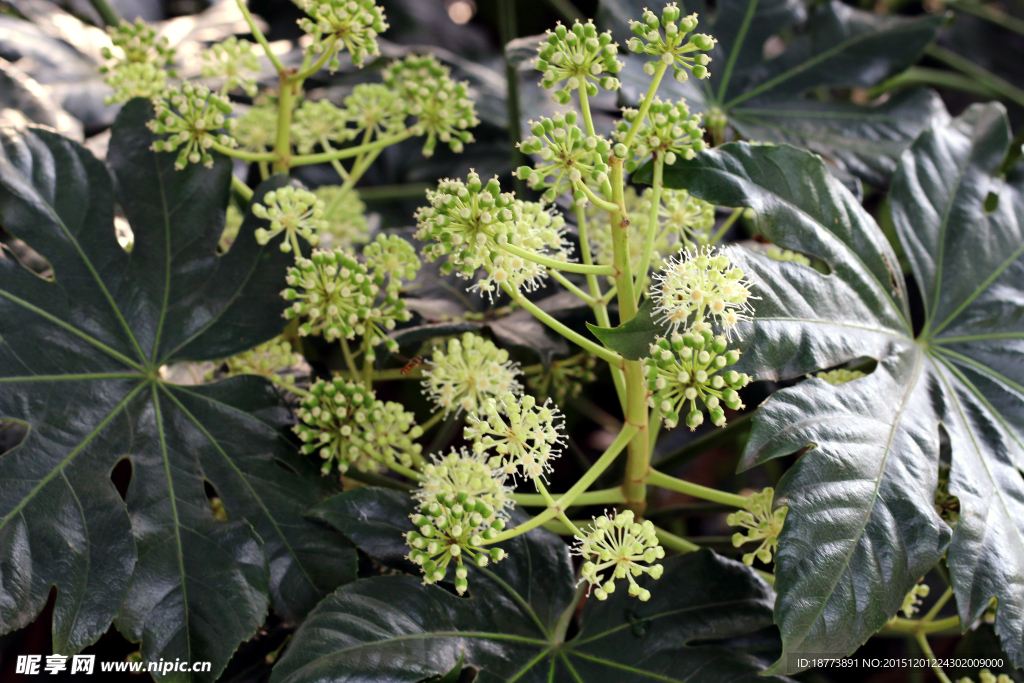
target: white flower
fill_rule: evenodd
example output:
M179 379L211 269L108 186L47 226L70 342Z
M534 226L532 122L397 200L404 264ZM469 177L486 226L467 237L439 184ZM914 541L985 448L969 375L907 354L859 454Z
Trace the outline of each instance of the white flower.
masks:
M474 442L474 451L481 454L492 452L496 453L489 461L490 466L503 477L520 475L530 479L544 478L547 472L553 471L551 461L560 455L560 448L565 442L565 438L560 432L564 427L564 417L549 399L540 407L530 394L519 398L507 393L499 402L491 398L484 407L482 417L473 412L468 416L464 436Z
M491 342L470 332L448 341L447 351L437 348L432 355L431 366L424 370L423 390L445 414L465 411L479 412L489 398L495 398L509 393L521 394L523 389L516 376L522 374L517 363L509 361L508 351L498 348Z
M742 269L732 265L732 250L703 246L699 250L685 249L667 262L661 272L654 276L657 281L652 294L657 304L656 310L662 314L660 322L667 323L671 331L683 330L704 331L712 322L721 325L728 338L738 322L748 320L752 312L750 287L751 283L745 279Z
M629 582L628 594L644 601L650 600L650 592L640 587L635 578L646 572L654 579L659 579L663 572L662 564L651 564L665 556L664 549L659 545L653 524L649 521L637 524L631 511L618 512L612 520L603 515L596 518L586 537L580 539L572 551L585 559L581 571L581 581L587 581L591 587L598 586L593 592L597 600L605 600L615 589L615 580L626 578ZM611 575L606 581L603 572L611 570Z

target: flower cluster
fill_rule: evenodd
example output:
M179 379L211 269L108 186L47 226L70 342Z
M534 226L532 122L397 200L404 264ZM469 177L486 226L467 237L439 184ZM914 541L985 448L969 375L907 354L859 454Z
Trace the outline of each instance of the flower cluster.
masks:
M238 144L231 135L237 119L227 117L232 111L232 106L228 99L203 86L184 83L180 88L154 100L155 117L146 124L153 133L170 136L166 139L154 141L152 150L159 152L173 152L181 148L174 166L178 170L184 169L188 163L202 163L210 169L213 165L213 157L209 150L217 143L225 147L233 147ZM218 133L219 129L227 132Z
M324 205L313 192L290 186L286 186L266 193L261 203L253 203L251 210L256 217L270 221L270 229L260 228L255 231L255 236L258 243L264 245L283 231L286 238L280 243L280 250L286 253L298 248L297 237L301 237L314 246L319 243L319 232L327 227L323 218Z
M415 135L427 135L423 150L424 156L431 156L438 140L447 144L456 153L462 152L465 145L475 140L468 129L480 124L475 109L475 104L468 96L468 87L466 83L452 81L449 68L439 63L435 57L411 55L402 60L392 62L383 72L384 83L398 93L399 97L406 102L407 112L416 118L412 131Z
M585 88L588 96L597 96L597 83L605 90L618 90L620 86L618 79L608 74L616 74L623 68L624 64L616 59L618 47L613 41L610 30L598 35L596 27L590 20L585 25L577 21L570 29L559 22L555 30L547 32L547 39L538 49L537 69L543 73L542 87L549 90L562 81L566 84L552 95L552 99L559 104L569 104L572 90Z
M357 134L369 132L379 137L396 133L405 128L406 106L396 91L383 84L361 84L354 87L352 93L345 97L344 115L346 122L354 124L353 128L347 129L350 138L354 138Z
M680 99L676 103L666 102L655 96L651 104L646 117L639 127L635 137L633 152L636 158L628 159L625 166L626 172L633 172L642 160L650 154L655 153L662 157L667 164L674 164L678 155L685 159L691 159L705 147L700 114L692 115L684 100ZM612 135L620 144L624 141L639 112L634 109L626 108Z
M430 262L447 255L447 261L442 267L442 272L449 273L457 266L459 275L468 279L481 267L494 267L493 257L499 255L500 246L519 243L521 210L512 193L502 193L496 176L484 185L476 172L470 172L466 181L446 179L440 182L436 191L428 190L427 196L430 206L420 208L416 214L418 225L417 239L434 242L424 248L424 254Z
M707 245L711 235L711 230L715 224L715 210L714 205L694 197L685 190L664 189L662 193L662 204L658 209L658 219L662 226L671 234L676 234L689 245ZM649 199L651 190L647 189L643 195Z
M574 111L530 123L532 135L518 145L524 154L537 154L540 158L533 168L523 166L516 170L516 176L527 181L532 189L546 188L542 199L550 203L566 191L574 191L574 200L585 204L586 198L582 191L575 188L575 184L587 179L601 185L607 178L608 166L605 160L610 147L608 141L599 136L586 136L576 124L577 116Z
M628 48L635 53L644 53L658 59L644 65L645 74L653 75L659 60L662 64L673 67L674 77L681 82L686 81L690 71L698 80L709 76L706 66L711 60L706 54L691 54L700 51L710 51L717 41L707 34L694 34L687 39L686 35L694 30L698 23L696 14L680 18L680 11L676 3L672 2L664 6L661 22L652 11L646 10L641 21L630 21L630 28L634 35L627 43Z
M304 360L301 354L294 352L290 343L283 339L277 338L260 345L250 350L224 360L227 370L225 377L247 374L258 375L264 377L277 384L294 385L296 379L294 374L285 374L289 371L304 364ZM206 379L213 378L211 373Z
M382 288L384 299L372 307L364 322L365 329L362 333L368 337L366 361L375 361L374 346L384 342L390 352L395 353L399 347L397 342L387 337L386 332L394 329L397 322L408 322L413 315L407 310L405 301L400 298L402 280L414 280L421 264L412 245L397 235L378 235L375 241L367 246L363 252L366 268L372 272L375 287Z
M303 336L322 334L329 342L342 338L351 339L365 331L364 321L368 318L378 289L363 266L349 253L340 248L329 251L316 250L309 259L300 258L287 274L286 281L289 287L281 293L286 300L295 302L283 313L288 320L301 316L307 320L299 326L299 334Z
M301 452L305 454L317 453L324 461L322 471L326 473L336 466L343 475L352 465L363 471L379 469L380 464L396 463L408 467L419 455L422 447L412 441L422 435L422 429L415 423L414 416L399 404L377 400L373 392L365 389L361 384L336 379L332 381L319 380L310 387L308 395L303 398L297 413L299 421L294 430L302 442Z
M339 51L348 49L352 62L358 67L362 67L366 58L380 54L376 37L388 28L383 10L371 0L305 0L301 5L309 16L298 22L303 31L311 36L312 41L307 50L310 57L317 60L324 59L325 54L329 55L327 65L332 72L340 68Z
M468 414L464 437L472 441L474 451L478 453L492 452L496 453L488 463L495 470L514 479L518 474L528 479L544 479L547 472L553 471L552 460L559 455L566 438L559 433L564 429L564 417L556 406L550 406L550 398L539 407L532 396L526 395L518 398L510 393L501 397L500 402L492 398L486 402L480 415L475 412Z
M811 262L808 257L798 252L773 246L767 250L766 255L773 260L798 263L807 266L811 266Z
M245 75L244 71L256 74L260 71L259 61L249 41L232 36L220 43L213 44L210 49L202 53L203 64L202 73L203 78L216 78L225 80L220 90L222 94L227 94L240 87L250 98L257 95L257 84L253 75Z
M596 517L585 538L579 539L573 551L584 559L582 577L591 587L598 586L592 591L597 600L605 600L615 589L615 580L627 578L629 582L628 594L643 601L650 600L651 593L639 585L635 578L645 573L657 581L663 573L663 565L652 564L666 555L658 541L653 524L649 521L638 523L634 521L633 513L629 510L618 513L611 519L604 515ZM606 569L611 571L611 575L606 581L603 573Z
M494 509L482 501L474 501L464 491L457 494L438 494L437 498L424 504L421 513L411 515L411 520L418 530L406 533L406 541L410 548L409 559L420 566L423 572L425 585L435 583L446 578L448 564L455 563L455 588L460 595L464 594L468 587L467 561L478 567L485 567L492 561L501 561L506 555L502 548L483 548L484 543L496 537L505 526L505 520L499 516L487 523L487 518L494 515Z
M360 198L356 189L339 186L320 186L313 191L317 198L324 204L323 220L325 225L319 232L321 248L349 248L359 244L365 244L369 239L369 228L365 214L366 207Z
M436 500L439 495L445 497L465 493L471 501L485 503L491 510L482 520L488 523L499 517L506 518L514 502L511 497L511 489L504 484L505 476L495 473L488 463L486 455L463 448L458 449L452 448L448 455L436 454L430 455L430 461L421 467L422 481L415 495L421 504Z
M903 603L899 611L903 613L907 618L911 618L919 611L923 598L928 596L930 592L930 587L926 584L918 582L907 594L904 598Z
M771 561L773 553L778 547L778 537L782 530L788 509L785 505L772 511L774 490L770 487L757 494L747 497L746 509L730 514L727 518L727 524L746 528L746 534L738 532L734 534L732 540L734 547L739 547L751 541L761 541L759 547L752 552L743 555L743 562L748 566L752 565L755 557L766 564Z
M728 337L739 321L748 320L751 312L749 282L745 280L742 269L732 264L730 250L704 246L699 249L687 249L668 261L663 270L654 276L659 282L654 293L658 311L663 315L661 322L667 323L672 331L682 329L696 329L700 325L715 322L722 326Z
M727 339L723 336L713 337L708 330L680 335L675 333L671 340L663 338L651 345L650 356L644 362L648 388L652 393L648 400L650 407L659 409L666 428L672 429L678 424L680 413L688 401L689 408L684 421L691 431L703 423L703 414L697 405L698 399L707 407L713 424L724 427L726 419L722 405L734 410L744 408L737 391L751 381L750 376L732 370L721 372L724 368L737 362L741 354L737 349L727 350Z
M479 413L488 400L510 394L522 394L522 385L515 379L521 372L517 363L511 362L507 351L498 348L490 341L471 333L466 333L461 337L448 340L447 351L437 347L432 355L430 367L423 371L423 388L435 405L445 413L466 411Z
M587 352L582 352L566 359L553 360L548 367L538 366L526 371L528 385L542 400L550 396L558 402L579 396L584 386L596 381L597 357Z
M257 153L265 153L275 142L277 126L277 114L274 108L265 104L255 104L245 114L237 119L234 134L242 148L247 151Z
M150 63L130 63L108 73L105 82L114 89L114 94L104 97L104 104L108 105L125 102L136 97L151 99L159 96L167 90L167 71Z
M309 154L315 146L320 145L327 149L330 140L349 140L354 134L353 130L345 128L346 114L327 99L305 101L294 111L292 131L299 154Z
M99 68L102 73L110 73L130 64L148 64L162 70L170 66L174 60L175 50L171 48L166 37L157 38L156 30L139 18L133 23L122 19L118 26L107 27L111 42L117 51L105 46L100 50L103 58L111 61ZM173 77L175 72L167 74Z

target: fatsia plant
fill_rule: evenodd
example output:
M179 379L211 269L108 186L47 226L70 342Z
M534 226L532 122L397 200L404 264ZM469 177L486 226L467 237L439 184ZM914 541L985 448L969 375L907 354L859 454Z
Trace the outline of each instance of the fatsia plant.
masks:
M908 591L945 553L962 625L971 624L996 599L996 629L1012 662L1024 662L1024 592L1024 521L1022 465L1022 366L1020 286L1024 279L1024 209L1020 166L1000 178L1010 139L1005 113L999 105L973 108L949 125L928 129L902 157L892 188L893 216L926 308L923 330L912 330L908 288L893 251L873 220L814 156L788 147L758 147L735 143L665 169L665 181L718 204L753 208L759 232L772 242L826 262L828 274L805 265L745 253L740 261L760 287L755 320L742 328L743 368L757 379L789 378L852 361L873 359L878 365L867 375L840 384L814 379L777 392L759 409L741 467L748 467L811 447L782 478L774 502L790 509L778 543L776 617L786 650L771 671L795 672L800 653L850 653L898 612ZM952 453L948 492L959 498L961 513L952 530L936 510L941 438L948 438ZM626 329L616 337L626 344L637 341Z
M53 620L54 651L71 654L96 641L113 620L129 640L141 641L144 658L210 660L214 679L241 641L252 637L270 607L299 618L330 590L355 576L355 550L336 534L303 518L303 510L330 489L277 433L287 415L270 383L251 375L208 386L180 387L163 380L161 368L176 361L224 358L280 333L285 254L259 245L253 235L262 222L250 213L230 254L217 256L230 183L230 164L221 157L211 167L174 171L172 157L151 151L154 137L144 124L152 115L151 104L137 99L124 108L114 128L108 158L113 173L81 146L47 131L3 132L0 165L0 217L5 229L35 248L52 267L48 278L34 273L10 257L0 260L0 415L27 425L28 434L16 449L0 458L0 555L6 558L0 576L0 622L6 630L26 624L43 608L52 585L58 588ZM130 254L117 243L114 228L114 201L121 205L135 236ZM123 501L109 476L121 458L131 463L131 481ZM215 518L203 485L211 485L225 506L227 522ZM268 191L284 182L276 177L263 187Z

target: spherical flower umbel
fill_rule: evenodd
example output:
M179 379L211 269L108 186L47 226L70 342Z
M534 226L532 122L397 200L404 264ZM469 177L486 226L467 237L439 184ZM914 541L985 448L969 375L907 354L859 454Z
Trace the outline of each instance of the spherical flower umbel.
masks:
M264 104L255 104L242 116L237 119L234 135L244 150L257 153L265 153L275 142L277 126L277 113L274 107Z
M296 412L299 420L293 429L303 443L300 451L305 454L317 453L324 460L322 471L326 474L335 466L342 475L353 465L361 470L377 470L381 464L396 463L409 466L414 458L419 456L421 448L412 441L423 434L411 413L406 412L400 404L380 401L360 384L336 379L332 381L319 380L311 386Z
M481 500L473 500L466 491L455 493L438 493L434 499L424 502L419 513L409 516L416 529L404 535L410 550L408 559L422 567L425 585L444 580L449 564L455 563L455 588L461 596L468 588L468 564L483 568L493 561L499 561L506 557L504 550L496 547L488 549L483 545L498 536L505 525L505 519L495 515L494 508Z
M547 40L538 47L537 69L543 73L542 88L549 89L564 81L565 85L551 96L554 101L563 105L569 102L572 90L585 88L588 96L597 96L597 84L607 90L618 90L620 86L618 79L608 74L618 73L624 64L616 59L618 45L613 43L610 30L600 34L592 21L582 24L577 20L572 27L568 28L559 22L555 30L547 32Z
M299 334L303 336L322 334L329 342L342 338L351 339L365 331L364 321L368 318L378 290L364 266L355 260L353 255L341 249L328 251L315 250L310 259L300 258L294 267L289 269L285 279L289 286L281 295L293 304L283 312L288 320L298 317L307 319L299 327Z
M430 366L423 371L424 379L422 383L425 391L437 407L447 414L453 412L460 413L464 410L479 413L489 398L496 398L510 393L521 394L523 389L515 377L521 374L518 364L511 362L507 351L497 348L492 342L472 333L466 333L461 337L448 340L447 349L437 348L433 353Z
M369 240L369 228L365 213L366 208L356 189L335 185L318 187L313 191L317 198L324 203L323 220L325 224L319 232L319 245L323 248L350 248L355 245L364 244Z
M582 191L575 189L575 184L584 180L591 180L600 185L607 179L608 166L605 159L610 148L608 141L600 136L586 136L576 124L577 116L574 111L530 122L532 135L518 145L524 154L534 154L540 157L533 167L523 166L516 170L517 177L528 181L530 187L536 189L547 188L542 197L543 201L551 203L567 190L573 192L575 201L586 204L586 198Z
M705 147L700 113L692 116L683 98L674 103L666 102L655 96L651 104L647 115L635 136L633 150L635 157L627 160L625 167L627 172L633 172L642 160L652 153L659 155L668 164L674 164L678 156L690 160ZM624 108L623 117L612 134L619 143L624 141L639 112L635 109Z
M663 338L651 345L650 356L644 361L645 373L651 395L648 400L650 407L659 409L666 428L675 428L685 405L690 404L684 421L693 430L703 422L703 414L697 405L698 400L708 408L713 424L724 427L726 421L723 405L734 410L744 407L737 391L748 384L751 378L743 373L722 370L740 360L739 350L727 350L727 339L723 336L713 337L708 330L680 335L675 333L671 340Z
M355 125L349 129L351 137L369 131L378 137L397 133L405 128L406 105L397 91L383 84L372 83L354 86L351 94L345 97L343 113L346 122Z
M518 243L518 223L521 213L512 193L502 193L496 176L485 185L476 172L470 172L465 181L447 179L440 181L436 191L428 190L427 196L430 206L420 208L416 214L418 225L417 239L434 243L424 247L424 254L429 261L434 261L443 256L447 256L447 261L442 267L442 272L448 273L457 267L459 275L470 279L478 268L492 265L492 256L499 254L501 245Z
M420 468L423 479L414 495L422 504L428 504L440 495L444 497L466 493L468 502L484 502L490 509L490 513L484 516L484 522L489 523L498 517L507 519L514 502L511 497L511 489L505 485L505 475L495 472L488 463L487 455L463 448L453 449L446 455L432 454L429 462Z
M450 69L439 62L432 56L409 55L403 60L392 62L383 72L384 83L397 92L406 103L408 113L416 119L411 131L416 135L427 135L422 152L427 157L431 156L438 140L447 144L455 153L462 153L465 144L473 142L475 137L467 130L479 124L475 109L475 103L468 97L468 85L464 82L457 82L450 78Z
M285 232L285 238L280 245L280 250L286 253L298 248L297 237L301 237L314 246L319 243L319 232L327 227L326 222L323 217L325 207L322 201L312 192L291 186L287 186L265 193L261 203L254 202L251 208L252 213L259 218L270 221L270 229L260 228L255 231L255 236L258 243L264 245L280 233Z
M743 556L743 562L748 565L752 565L755 557L765 563L771 562L773 551L778 549L778 538L784 524L788 509L785 505L772 511L774 490L770 486L759 493L747 497L746 509L730 514L727 518L727 525L744 527L747 531L745 535L739 532L733 535L732 541L735 548L751 541L762 541L757 549Z
M383 9L375 4L373 0L305 0L301 5L310 17L299 20L300 27L313 39L307 50L312 60L322 59L325 52L330 55L327 64L332 73L340 67L339 52L344 49L348 49L353 64L362 68L366 57L379 55L379 47L375 37L388 28Z
M106 84L114 89L114 93L103 98L106 105L125 102L136 97L141 97L151 99L163 95L167 89L167 71L151 63L128 63L110 72L105 79Z
M201 53L203 62L202 73L203 78L220 78L225 81L220 90L224 95L240 87L250 97L255 97L258 91L255 76L260 70L259 62L250 42L244 39L239 40L233 35L222 42L211 45L210 49ZM247 76L244 72L251 72Z
M742 269L732 264L732 250L704 246L699 249L687 249L668 261L660 273L654 276L658 282L654 288L653 296L657 304L656 310L662 314L661 322L667 323L673 332L679 329L695 329L704 324L716 323L722 326L728 337L740 321L749 320L752 313L750 287L751 283L745 279Z
M153 133L170 136L166 139L154 141L152 150L159 152L173 152L180 149L174 168L181 171L188 163L201 163L211 169L213 165L213 157L209 150L217 143L225 147L234 147L238 143L230 136L237 119L227 117L233 110L229 100L203 86L186 82L177 90L172 91L165 96L154 99L155 117L146 124Z
M467 417L467 426L464 432L465 439L473 441L473 450L478 453L494 453L488 462L495 471L514 478L518 476L533 480L546 478L546 474L553 469L552 460L559 456L567 438L563 435L565 418L549 399L539 406L531 395L518 397L510 393L501 397L500 402L489 398L480 414L472 411Z
M402 280L411 281L415 279L421 266L415 247L406 240L396 234L382 235L377 236L376 240L365 247L363 251L366 267L374 273L374 277L377 284L383 286L386 280L389 287L399 287Z
M676 3L672 2L664 7L660 24L656 14L648 10L643 14L642 21L630 21L630 28L634 35L626 44L632 52L648 54L659 59L648 63L643 67L646 73L653 75L659 60L662 64L673 67L674 77L681 82L688 80L688 70L698 79L709 77L709 73L706 66L712 59L704 54L691 54L700 51L710 51L717 41L707 34L694 34L687 39L686 35L697 27L697 15L693 14L680 19L680 11Z
M662 191L661 205L658 210L658 219L661 225L671 233L677 235L689 245L706 245L711 236L711 230L715 224L715 207L710 203L692 196L685 190L674 190L666 189ZM649 190L645 190L645 196Z
M581 571L581 581L587 581L597 599L603 601L616 589L615 581L625 578L629 581L628 595L647 601L652 594L636 582L636 578L645 573L657 581L663 573L663 565L654 563L666 555L658 541L653 524L649 521L638 523L634 521L633 513L627 510L616 514L610 519L605 515L595 518L585 538L579 538L573 552L584 559ZM610 571L610 577L605 578L605 571Z
M296 143L296 148L300 154L309 154L315 146L322 145L326 151L330 141L348 141L354 136L354 131L345 127L345 113L327 99L320 100L306 100L294 111L292 130Z
M122 19L118 25L106 27L115 50L104 46L100 51L104 59L112 60L100 68L100 73L107 73L118 69L129 64L149 64L160 69L165 69L172 64L175 53L166 37L157 38L156 29L146 23L139 17L134 23ZM172 71L168 75L172 76L176 74Z

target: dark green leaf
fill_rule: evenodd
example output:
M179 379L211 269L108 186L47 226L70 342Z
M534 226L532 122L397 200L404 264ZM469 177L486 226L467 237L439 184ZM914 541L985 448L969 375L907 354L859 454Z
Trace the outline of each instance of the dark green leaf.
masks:
M117 614L117 625L130 640L141 640L144 659L212 661L212 673L194 675L195 680L214 680L240 641L252 636L271 605L288 616L299 617L335 586L354 577L355 554L332 530L304 519L301 512L322 495L313 470L277 432L284 419L277 391L262 378L242 377L200 387L180 387L161 380L160 367L176 361L221 358L247 349L281 332L283 276L290 257L273 247L259 247L252 235L259 222L250 214L228 255L216 256L230 184L230 162L220 157L212 167L173 171L174 155L150 152L150 103L138 99L125 106L113 130L108 159L115 178L83 147L46 131L0 134L0 219L5 229L37 250L53 266L53 280L42 279L10 258L0 261L0 417L28 424L28 435L18 447L0 457L0 618L4 631L26 625L45 604L51 585L58 586L53 625L55 652L75 652L98 639ZM136 240L130 254L118 246L114 231L115 188ZM126 501L122 501L108 476L122 457L131 460L132 475ZM214 519L204 487L208 481L225 504L228 522ZM264 192L286 181L275 177L256 191ZM164 675L165 680L189 680L191 674Z
M836 0L818 6L807 21L803 3L791 0L731 0L717 3L712 13L704 3L686 2L686 10L700 13L700 30L711 34L719 41L711 53L710 78L697 84L676 84L668 77L664 87L671 96L684 96L696 111L722 110L738 134L757 141L788 142L818 152L841 169L873 185L885 185L892 173L900 153L928 126L949 120L939 97L923 89L900 94L877 106L861 106L822 95L822 90L873 86L914 64L928 44L933 41L943 18L939 14L910 19L860 11ZM626 67L624 79L626 97L633 103L646 88L647 78L642 79L643 90L631 84L638 69ZM780 31L799 29L799 35L785 46L777 36ZM770 38L777 41L782 54L765 56L765 45ZM633 18L640 18L639 3L634 3ZM612 12L616 16L628 14L624 7ZM619 7L627 0L615 0L607 4Z
M377 577L348 584L323 601L299 628L271 678L276 683L293 683L339 681L377 683L410 682L447 672L464 656L466 666L477 668L479 683L516 682L649 680L718 682L775 680L757 675L763 666L756 658L723 642L751 634L769 626L772 590L748 568L706 550L665 560L665 572L659 581L645 581L653 596L645 604L619 590L606 601L588 600L577 637L559 644L552 634L559 616L572 600L574 578L565 544L551 533L539 528L506 544L510 557L485 570L471 569L469 597L461 598L437 586L423 586L417 576ZM343 529L372 555L384 546L401 543L400 533L413 506L406 495L363 488L337 496L319 505L316 514ZM385 520L370 531L361 528L363 519ZM385 533L388 540L373 537Z
M667 328L656 311L653 299L647 298L641 305L635 316L625 323L613 328L604 328L587 323L588 329L609 348L617 352L628 360L639 360L650 355L649 347L659 337L664 336Z
M874 221L812 155L790 148L731 144L666 169L666 184L720 205L753 207L760 231L771 242L824 260L830 274L745 251L739 258L759 294L753 323L742 329L745 370L759 379L791 378L863 357L878 359L872 374L839 387L815 379L776 393L760 407L744 458L745 468L813 446L787 473L777 488L776 504L790 506L777 557L777 617L786 650L772 671L797 671L797 654L852 652L898 610L905 593L946 550L966 624L998 595L1004 646L1014 663L1024 661L1021 639L1024 597L1024 485L1019 472L1024 424L1024 306L1022 267L1024 209L1021 174L1011 176L1001 188L994 178L1009 141L1005 115L998 106L973 110L954 123L927 131L903 157L891 198L902 243L931 304L925 332L914 340L908 326L907 290L894 253ZM957 493L971 513L953 536L934 510L941 423L950 435ZM996 212L985 213L983 200L994 187L1001 196Z

